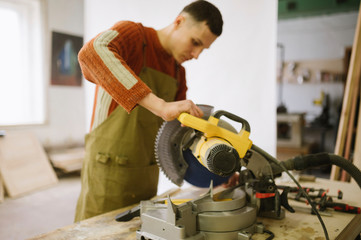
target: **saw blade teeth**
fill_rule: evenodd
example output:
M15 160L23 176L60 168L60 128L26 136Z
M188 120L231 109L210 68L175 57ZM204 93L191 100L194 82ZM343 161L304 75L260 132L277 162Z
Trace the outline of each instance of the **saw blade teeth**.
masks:
M158 153L159 151L158 147L159 145L160 139L162 135L165 125L166 127L167 122L165 120L161 126L158 131L157 136L156 134L155 147L155 156L157 164L166 177L172 182L174 183L173 179L171 179L171 178L164 169L166 168L159 159L160 157Z
M182 166L176 166L180 163L177 163L180 154L180 150L173 146L172 145L171 139L174 135L179 133L179 129L182 128L177 120L168 122L164 122L159 129L155 139L155 144L154 148L156 161L161 170L170 181L176 185L181 186L183 182L183 176L178 169Z

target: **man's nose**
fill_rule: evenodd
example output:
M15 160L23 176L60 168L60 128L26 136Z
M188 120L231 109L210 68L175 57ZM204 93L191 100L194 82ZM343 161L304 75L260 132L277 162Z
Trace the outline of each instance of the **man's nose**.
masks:
M202 51L202 49L193 49L192 53L191 51L192 58L198 59L198 58Z

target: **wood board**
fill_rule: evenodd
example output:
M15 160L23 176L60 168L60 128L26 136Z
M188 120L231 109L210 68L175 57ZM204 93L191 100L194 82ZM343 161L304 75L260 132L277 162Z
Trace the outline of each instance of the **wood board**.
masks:
M79 148L64 149L66 150L56 151L48 153L49 158L52 163L54 167L61 169L62 171L66 173L76 171L80 171L81 169L83 160L85 156L85 151L84 147L77 147Z
M0 176L0 202L1 204L4 200L4 195L5 195L4 191L3 182L1 178L1 174Z
M355 147L354 154L353 163L357 168L361 170L361 103L360 101L359 112L359 113L356 134ZM355 183L355 181L354 179L350 180Z
M136 217L127 222L118 222L114 219L118 214L128 210L137 204L123 208L84 220L62 228L30 238L32 240L82 239L92 240L105 239L136 239L136 230L140 228L141 224L140 218ZM286 218L281 220L258 218L256 222L261 222L276 235L274 239L287 239L291 240L314 239L325 239L321 226L316 216L311 214L309 209L309 212L296 211L295 213L286 212ZM316 182L312 183L308 182L304 184L301 182L301 186L330 189L330 194L337 193L337 189L342 189L344 196L343 202L352 205L359 205L359 201L361 194L360 188L355 184L332 181L324 179L316 179ZM345 213L332 211L332 217L323 217L330 239L335 239L343 229L347 227L356 214ZM174 194L169 193L172 199L196 198L209 190L205 188L201 189L194 187L184 189L180 189ZM259 240L266 239L270 235L257 233L252 236L252 239ZM302 203L296 202L291 200L290 205ZM169 194L164 194L158 198L162 198ZM288 184L286 183L278 182L277 184ZM301 206L307 206L304 202Z
M360 34L361 24L361 14L359 14L357 22L352 50L349 68L348 71L342 107L335 148L335 154L342 156L344 156L345 144L347 132L347 127L349 123L351 107L351 103L353 98L354 89L358 83L360 78L361 68L361 38ZM340 168L333 165L330 177L331 180L339 180L340 176ZM360 9L358 13L361 13ZM360 7L361 10L361 4Z
M0 171L7 194L11 197L16 197L30 192L34 190L49 186L57 183L58 181L56 174L49 161L42 146L34 134L30 132L19 131L9 132L4 136L0 138Z

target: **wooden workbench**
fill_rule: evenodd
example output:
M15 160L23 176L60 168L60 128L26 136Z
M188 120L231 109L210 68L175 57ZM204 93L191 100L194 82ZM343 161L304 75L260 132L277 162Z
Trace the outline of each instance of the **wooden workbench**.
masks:
M128 222L120 223L114 220L116 215L135 206L120 209L73 224L39 236L32 238L34 240L47 239L45 240L78 239L92 239L96 240L100 239L104 240L111 239L136 239L135 231L140 228L140 220L139 216ZM275 239L286 239L290 240L295 239L300 240L315 239L320 240L325 239L322 228L316 216L304 211L296 210L296 213L292 213L286 212L286 217L282 220L276 220L264 218L257 219L264 224L266 228L275 234ZM344 196L342 202L352 205L361 206L361 190L358 185L349 183L332 181L324 179L316 179L316 182L301 182L301 186L329 189L329 195L336 195L339 189L343 191ZM360 217L360 215L331 211L332 216L322 216L323 220L327 228L330 239L336 239L339 235L352 220ZM184 198L190 195L197 196L206 191L205 189L191 188L180 190L175 193L173 192L172 198ZM264 234L254 234L253 239L265 239L270 235ZM290 200L290 205L300 207L300 203ZM307 206L302 204L302 208ZM355 230L354 225L351 229Z

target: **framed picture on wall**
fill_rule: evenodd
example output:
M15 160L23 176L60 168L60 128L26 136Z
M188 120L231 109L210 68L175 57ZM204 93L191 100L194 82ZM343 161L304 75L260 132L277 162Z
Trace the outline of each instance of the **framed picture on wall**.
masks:
M80 67L78 61L77 56L83 44L83 37L81 37L53 31L52 34L52 45L51 68L51 85L74 86L82 86L82 76Z

